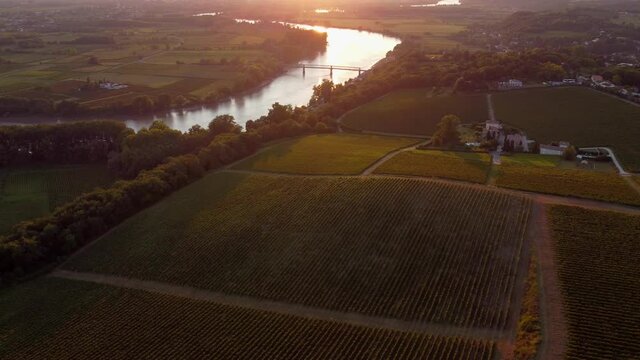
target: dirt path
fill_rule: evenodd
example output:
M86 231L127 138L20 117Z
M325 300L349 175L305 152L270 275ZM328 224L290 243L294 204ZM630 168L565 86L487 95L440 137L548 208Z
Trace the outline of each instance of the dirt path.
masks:
M342 322L355 325L446 336L458 336L482 340L499 340L509 336L508 332L496 330L467 328L436 324L376 317L353 313L336 311L294 304L273 301L250 297L232 295L189 287L181 286L160 282L139 280L100 274L55 270L49 276L71 280L88 282L144 291L225 305L234 306L321 320Z
M488 111L489 118L491 122L497 122L497 120L495 114L494 107L492 99L492 94L487 94L486 97L487 101Z
M420 146L423 146L429 144L431 140L426 140L416 144L415 144L402 148L396 150L389 153L374 163L362 172L360 176L368 176L374 173L376 169L397 155L403 152L413 150Z
M547 360L563 359L566 346L566 340L567 328L563 312L562 294L557 273L557 267L553 242L551 238L546 209L543 203L535 203L533 209L532 217L533 229L533 239L538 255L539 262L540 290L541 306L540 310L543 324L543 340L540 346L539 353L539 358Z
M619 174L622 176L626 177L631 176L631 174L625 171L622 165L611 148L605 147L581 147L580 150L603 150L607 151L612 161L617 169Z

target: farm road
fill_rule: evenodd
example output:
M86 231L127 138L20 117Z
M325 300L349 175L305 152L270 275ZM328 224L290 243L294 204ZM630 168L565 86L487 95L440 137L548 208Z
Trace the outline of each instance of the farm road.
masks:
M492 99L492 94L488 94L486 95L488 111L489 118L492 122L496 122L497 120L495 114L494 107Z
M389 153L385 156L378 160L362 172L360 176L367 176L373 174L375 170L386 162L400 153L408 151L413 150L420 146L424 146L430 143L432 140L426 140L416 144L412 145L393 151Z
M88 282L155 293L230 306L246 308L320 320L341 322L361 326L422 333L445 336L457 336L483 340L500 340L510 335L506 332L498 330L460 327L430 323L375 317L361 314L336 311L288 303L277 302L258 298L230 295L223 293L153 281L149 281L92 273L84 273L61 270L55 270L49 276L71 280Z
M554 253L555 253L553 242L551 237L546 209L542 203L534 203L532 215L532 233L530 233L538 254L540 283L540 310L543 326L543 339L539 350L540 358L550 360L563 359L566 347L566 341L567 327L563 313L562 293L561 292Z

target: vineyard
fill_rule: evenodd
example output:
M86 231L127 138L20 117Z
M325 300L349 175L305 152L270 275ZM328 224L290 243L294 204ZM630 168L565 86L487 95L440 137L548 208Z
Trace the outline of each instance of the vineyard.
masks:
M416 333L364 327L330 321L310 319L216 304L132 290L126 290L52 278L44 278L0 294L0 309L3 315L0 319L0 357L18 359L82 359L184 358L319 359L390 359L493 359L496 351L493 342L458 338L439 337Z
M553 88L531 89L496 93L493 97L497 117L508 124L524 130L528 136L542 143L564 140L581 147L611 145L627 170L640 172L640 121L640 108L621 100L593 90L580 87L567 87L563 88Z
M569 327L566 359L640 359L640 281L640 268L638 264L638 254L640 254L640 217L607 212L595 211L578 208L555 206L550 209L552 231L557 253L559 266L558 270L564 297L565 311Z
M506 157L497 173L496 185L501 187L566 196L570 196L635 205L640 205L640 194L634 191L624 179L612 172L601 172L576 169L564 169L555 167L524 165L515 162L511 163Z
M82 193L99 186L106 186L114 180L105 166L83 165L75 166L60 166L36 167L13 169L0 169L0 234L6 232L15 224L21 221L36 217L45 215L57 207L69 201Z
M441 151L431 151L413 150L400 153L376 169L376 173L382 174L403 175L444 178L479 183L485 183L490 166L490 159L489 155L482 153L472 153Z
M464 123L485 122L488 111L485 95L467 95L433 96L430 89L412 89L397 91L365 105L345 115L342 123L347 127L354 129L405 134L430 135L435 131L436 126L443 116L453 114L461 118Z
M309 136L279 144L244 161L234 167L236 169L286 173L307 174L359 174L377 160L395 149L405 147L418 142L416 139L365 135L339 134Z
M382 317L443 323L482 328L503 329L507 321L530 208L529 200L489 190L480 190L425 181L375 178L299 178L220 173L210 175L124 223L65 266L67 270L115 274L121 276L162 281L233 294Z

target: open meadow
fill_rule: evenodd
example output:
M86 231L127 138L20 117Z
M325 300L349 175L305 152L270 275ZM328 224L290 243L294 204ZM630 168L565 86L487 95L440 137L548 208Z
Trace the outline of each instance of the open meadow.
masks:
M331 174L352 175L359 174L376 161L388 153L399 148L407 147L420 141L418 139L367 135L341 134L326 134L303 137L284 142L271 147L265 151L249 158L236 165L233 169L244 170L301 174Z
M637 262L637 255L640 251L640 243L637 238L640 233L640 216L635 216L570 207L555 206L549 210L553 239L557 253L558 265L558 274L561 282L566 317L568 324L568 340L566 358L571 359L599 360L606 359L634 359L640 357L640 345L638 341L640 318L640 268Z
M8 168L0 169L0 234L5 233L14 225L21 221L45 215L79 195L95 188L107 186L113 182L114 178L104 165L62 165L58 166L37 166L22 168Z
M634 205L640 205L640 195L621 177L611 169L607 171L590 170L579 168L575 165L570 166L559 157L525 154L520 154L511 156L503 156L501 165L497 167L496 185L502 187L521 190L553 194L557 195L578 197Z
M472 153L432 150L411 150L400 153L376 169L375 173L380 174L404 175L441 178L481 183L486 182L487 176L490 168L491 160L489 155L485 153Z
M431 89L424 88L395 91L379 99L364 105L345 115L342 122L345 126L356 130L360 130L419 135L430 135L434 132L439 121L446 115L452 114L460 117L463 123L470 123L486 121L488 114L486 99L484 95L453 95L431 96Z
M402 358L407 359L444 358L454 360L475 359L492 360L496 352L494 342L443 337L299 317L139 291L53 278L44 278L0 293L0 336L0 358L25 359L73 359L210 358L295 359L305 358L342 359Z
M62 268L73 271L99 273L166 282L226 293L379 317L488 329L503 330L508 326L530 209L530 200L490 190L482 190L421 180L369 178L315 178L251 175L224 172L211 174L130 219L73 258Z
M548 88L521 90L496 93L493 97L496 114L499 120L525 131L529 137L543 144L555 141L569 141L574 145L583 147L604 146L611 146L628 171L640 171L640 107L630 104L611 96L590 89L579 87L567 87L565 88Z

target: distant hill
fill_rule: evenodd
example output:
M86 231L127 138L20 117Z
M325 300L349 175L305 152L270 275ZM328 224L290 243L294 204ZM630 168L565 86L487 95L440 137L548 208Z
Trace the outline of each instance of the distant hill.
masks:
M634 8L640 9L640 3L636 0L462 0L463 4L473 6L485 6L498 7L513 10L547 10L571 7L576 6L600 6L605 5L618 6L625 9Z

